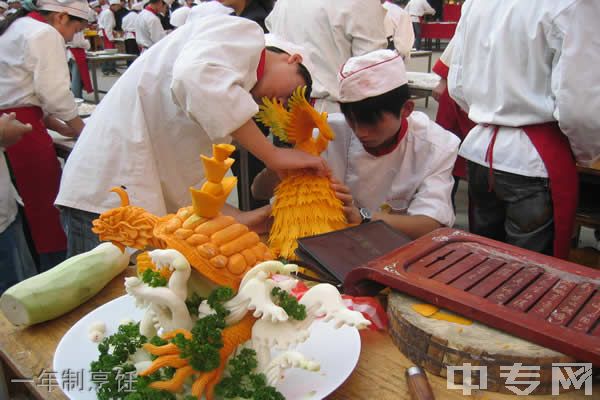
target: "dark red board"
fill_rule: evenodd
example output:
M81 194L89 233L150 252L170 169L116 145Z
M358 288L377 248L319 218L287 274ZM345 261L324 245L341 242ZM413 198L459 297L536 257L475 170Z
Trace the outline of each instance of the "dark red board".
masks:
M591 362L596 366L600 366L600 271L457 230L442 228L361 267L355 268L344 281L344 291L351 295L373 295L379 284L390 287L527 340L563 353L581 361Z

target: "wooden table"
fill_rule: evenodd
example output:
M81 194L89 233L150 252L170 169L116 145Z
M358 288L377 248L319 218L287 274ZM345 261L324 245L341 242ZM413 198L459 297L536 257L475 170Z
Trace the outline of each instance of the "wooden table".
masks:
M111 282L96 296L78 308L60 318L25 329L18 329L11 325L0 311L0 358L8 373L19 378L31 379L39 376L41 370L52 371L53 355L59 341L69 328L85 315L105 303L124 294L123 278L135 274L134 268L130 267L126 271ZM327 399L340 400L344 399L353 400L371 399L386 400L410 400L404 376L405 369L412 364L394 345L387 333L366 330L361 332L362 348L358 366L348 380ZM438 400L450 400L463 398L461 391L446 389L446 379L430 375L429 381ZM33 382L26 382L27 389L38 399L64 400L66 397L58 387L49 392L46 387L39 387ZM514 397L490 392L474 392L473 399L508 399ZM564 399L590 399L594 397L584 396L582 390L559 396ZM593 387L595 393L600 393L600 383ZM550 399L551 397L532 396L533 399Z
M88 66L90 70L94 92L94 100L95 104L98 104L100 100L99 97L99 93L107 93L99 89L97 79L97 66L105 62L129 61L133 60L138 57L136 55L116 53L117 54L96 55L92 55L88 54L87 57Z

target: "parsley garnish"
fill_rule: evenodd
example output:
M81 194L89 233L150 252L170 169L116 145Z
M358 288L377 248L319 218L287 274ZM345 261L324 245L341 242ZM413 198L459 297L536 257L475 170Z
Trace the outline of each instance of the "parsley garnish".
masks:
M215 389L217 395L227 399L232 399L236 398L260 400L285 400L285 397L273 387L267 385L265 374L258 374L251 372L257 367L256 352L251 349L245 348L236 356L231 359L228 364L229 376L223 378L217 385Z
M167 286L168 282L167 278L163 277L160 273L149 268L143 272L142 277L142 281L152 287L160 287Z
M296 298L284 290L278 287L274 287L271 292L274 299L274 303L283 308L290 317L297 320L304 320L306 317L306 307L298 302Z

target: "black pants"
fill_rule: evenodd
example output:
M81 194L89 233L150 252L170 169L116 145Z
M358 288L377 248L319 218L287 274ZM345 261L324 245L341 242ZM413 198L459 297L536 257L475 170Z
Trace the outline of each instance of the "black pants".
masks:
M127 39L124 41L125 49L127 54L140 55L140 50L138 45L136 41L136 39ZM134 61L127 61L127 65L129 66Z
M494 170L492 191L489 191L489 168L468 161L470 211L469 216L470 232L520 247L546 254L552 255L554 232L553 208L548 179L525 176Z
M414 47L417 51L421 49L421 41L422 43L421 36L421 26L420 22L414 22L412 23L415 37L414 46Z

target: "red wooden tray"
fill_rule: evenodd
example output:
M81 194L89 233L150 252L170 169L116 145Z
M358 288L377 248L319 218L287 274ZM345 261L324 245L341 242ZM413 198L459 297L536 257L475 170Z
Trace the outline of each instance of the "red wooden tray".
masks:
M439 229L363 266L354 269L347 277L344 283L345 294L353 295L371 295L384 285L509 333L600 367L600 271L457 230L444 228Z

